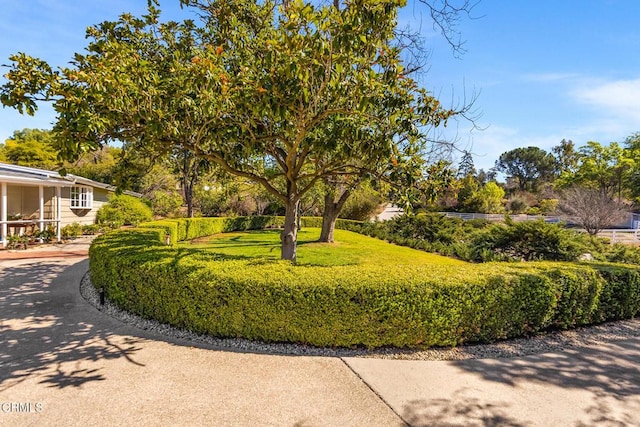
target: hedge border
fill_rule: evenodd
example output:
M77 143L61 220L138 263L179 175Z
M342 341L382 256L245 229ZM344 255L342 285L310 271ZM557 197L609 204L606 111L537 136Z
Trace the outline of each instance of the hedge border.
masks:
M146 317L217 337L241 337L271 342L294 342L319 346L412 347L448 346L469 342L487 342L530 334L547 329L561 329L636 316L640 311L640 269L636 266L588 263L503 263L469 264L462 271L457 266L420 268L404 265L392 271L387 267L371 266L310 267L294 266L287 262L257 263L250 260L230 260L180 248L174 242L224 232L279 226L282 222L280 217L239 217L182 219L159 221L136 229L120 230L97 237L89 251L92 282L120 307ZM336 227L357 229L356 221L340 221ZM320 218L304 218L302 226L318 226ZM163 244L168 233L172 245Z

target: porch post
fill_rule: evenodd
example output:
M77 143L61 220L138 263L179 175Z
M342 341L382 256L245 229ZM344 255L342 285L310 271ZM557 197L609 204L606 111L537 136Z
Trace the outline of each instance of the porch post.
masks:
M2 184L1 182L0 203L0 221L2 221L1 227L0 234L1 243L3 248L7 246L7 223L6 225L7 217L7 206L8 202L7 197L7 185L4 181Z
M55 215L56 215L54 219L56 220L56 233L57 241L60 242L61 240L61 187L57 186L56 189L56 204Z
M38 188L39 190L39 231L42 233L44 230L44 188L41 184ZM43 240L41 237L38 241L42 244Z

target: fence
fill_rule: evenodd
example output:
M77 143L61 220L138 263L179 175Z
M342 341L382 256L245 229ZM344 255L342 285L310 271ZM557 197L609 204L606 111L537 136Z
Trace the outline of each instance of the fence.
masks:
M637 227L638 223L637 214L633 214L632 223L637 228L621 228L603 229L598 234L599 237L609 238L612 244L617 243L638 243L640 229ZM460 218L464 220L477 219L482 219L494 222L499 222L504 221L505 216L501 214L460 213L450 212L441 212L444 216ZM542 219L546 222L556 223L562 220L566 223L572 225L576 223L569 218L561 218L557 216L527 215L510 215L511 219L515 222L533 221ZM585 231L581 229L578 231Z
M638 243L638 233L640 230L636 229L606 229L602 230L598 233L598 237L602 237L609 238L612 244L617 243Z
M481 219L493 222L502 222L505 218L505 214L493 214L471 213L447 212L441 212L439 213L447 217L451 217L460 218L464 220ZM517 215L509 215L514 222L518 222L542 220L549 222L556 223L561 221L561 218L558 216L530 215L522 214ZM569 224L572 224L572 220L562 219Z

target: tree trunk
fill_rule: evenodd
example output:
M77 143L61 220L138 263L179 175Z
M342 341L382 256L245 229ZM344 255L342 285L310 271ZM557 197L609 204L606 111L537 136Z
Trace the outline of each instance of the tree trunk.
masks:
M185 199L187 206L187 217L192 219L194 215L193 210L193 186L189 185L185 188Z
M319 241L321 242L334 243L334 238L335 224L343 206L351 193L351 189L345 189L336 202L334 198L333 192L329 191L325 194L325 200L321 233Z
M194 215L193 208L193 191L197 177L197 170L192 169L188 171L183 171L183 181L182 185L183 189L184 200L187 206L187 217L192 219Z
M187 206L187 218L193 218L194 214L193 209L193 191L199 175L199 160L191 157L186 151L184 155L182 170L182 175L184 199Z
M299 200L292 201L290 200L285 205L285 219L284 228L281 234L281 259L289 260L295 263L296 259L297 239L297 226L298 208Z

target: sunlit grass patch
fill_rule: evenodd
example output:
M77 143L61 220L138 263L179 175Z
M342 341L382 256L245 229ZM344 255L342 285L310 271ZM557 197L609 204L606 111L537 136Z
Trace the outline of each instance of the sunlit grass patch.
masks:
M319 243L320 229L316 228L304 228L298 232L297 265L319 266L364 265L368 264L379 265L409 265L416 266L437 264L442 265L465 265L462 261L391 244L380 240L344 230L335 230L335 243ZM212 253L231 257L254 258L262 260L280 260L280 230L261 230L255 231L224 233L181 243L180 247L188 249L196 248Z

